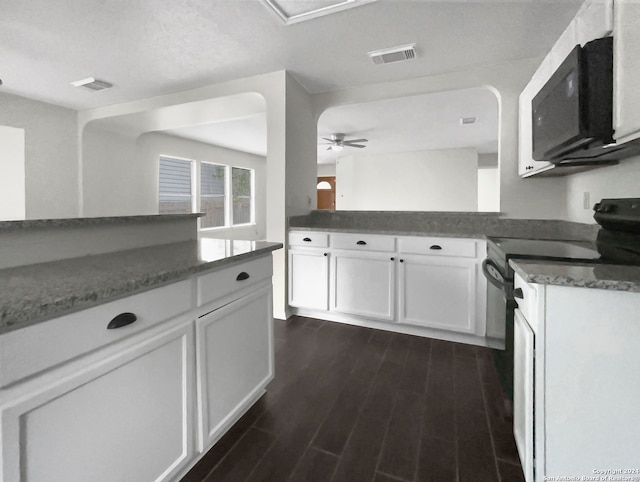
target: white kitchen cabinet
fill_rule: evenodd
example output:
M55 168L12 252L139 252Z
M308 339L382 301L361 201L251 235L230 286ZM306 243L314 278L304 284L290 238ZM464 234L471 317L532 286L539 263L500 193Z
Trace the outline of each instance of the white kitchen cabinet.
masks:
M525 177L542 174L549 175L556 174L553 163L534 160L532 156L532 100L576 45L583 45L592 40L610 35L613 28L613 0L586 0L574 18L563 32L521 93L519 99L519 143L518 172L520 176Z
M91 356L76 361L12 388L13 397L5 397L1 410L2 438L2 480L6 482L72 482L128 480L145 481L173 480L193 456L193 401L194 385L193 358L193 321L184 320L176 323L170 322L154 328L138 342L101 359Z
M640 111L638 107L640 103L640 55L640 3L636 0L616 0L614 6L614 108L613 117L614 137L618 143L626 142L640 137Z
M317 233L306 231L292 231L289 235L289 302L294 314L423 336L498 347L500 342L486 340L486 311L487 285L479 267L486 254L486 241L467 238L451 238L427 236L398 236L367 233Z
M534 364L535 336L533 331L524 317L522 312L516 309L514 315L514 391L513 395L514 409L514 437L521 462L526 482L533 482L533 458L534 424L533 420L534 412L533 404L534 398Z
M326 249L316 250L291 249L288 254L289 268L289 288L288 297L290 306L313 309L328 310L329 280L329 254Z
M197 460L260 396L273 376L272 287L272 256L260 256L193 277L0 335L0 482L138 481L142 482L179 480ZM137 319L116 329L106 329L113 319L127 313L134 313Z
M395 262L393 254L372 252L353 252L346 250L332 252L331 269L332 273L331 282L331 310L337 312L368 317L375 319L393 321L395 314L394 310L395 296Z
M405 255L401 253L399 261L399 322L413 324L433 328L468 333L475 333L476 325L476 275L477 269L475 259L448 257Z
M204 451L214 444L237 419L263 393L266 386L274 376L273 347L272 290L269 284L231 303L202 316L196 322L199 423L199 450Z
M514 432L528 482L539 482L562 475L588 480L597 475L593 470L621 469L638 469L640 445L635 422L640 416L640 387L634 382L640 372L640 359L637 355L637 342L640 338L640 293L553 285L528 284L516 273L515 288L523 291L516 310L514 384ZM533 362L533 388L529 383L531 359ZM535 341L535 354L530 353L532 335ZM531 446L535 455L531 469ZM532 334L526 332L527 325Z

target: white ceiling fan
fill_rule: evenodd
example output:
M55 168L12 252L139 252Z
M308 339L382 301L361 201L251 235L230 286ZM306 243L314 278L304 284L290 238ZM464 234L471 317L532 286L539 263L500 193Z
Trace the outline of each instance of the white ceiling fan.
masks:
M345 133L334 133L328 138L323 137L323 139L330 142L321 144L330 146L326 150L341 151L344 147L348 147L363 148L367 146L358 143L367 142L369 141L363 138L357 139L345 139Z

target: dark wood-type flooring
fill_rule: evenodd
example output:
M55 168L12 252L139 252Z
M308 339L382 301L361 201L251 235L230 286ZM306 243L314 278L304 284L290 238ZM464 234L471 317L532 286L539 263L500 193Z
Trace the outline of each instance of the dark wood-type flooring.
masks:
M449 481L462 482L524 482L512 433L512 421L504 412L504 402L489 349L293 316L288 322L275 320L276 374L266 393L225 435L184 478L182 482L264 481L337 482Z

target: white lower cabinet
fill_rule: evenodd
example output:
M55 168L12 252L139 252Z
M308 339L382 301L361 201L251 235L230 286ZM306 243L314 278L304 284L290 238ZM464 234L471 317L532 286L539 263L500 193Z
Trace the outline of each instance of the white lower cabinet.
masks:
M336 251L332 254L331 301L331 310L338 312L390 321L394 319L395 281L395 264L393 255L365 252Z
M533 412L534 394L534 361L535 335L520 310L515 310L514 317L514 392L513 396L514 408L514 436L526 481L533 482L533 453L534 431Z
M0 482L106 482L121 481L154 482L179 480L197 460L260 396L273 376L273 355L271 258L260 257L139 294L1 335L0 343L2 367L0 381ZM136 314L133 321L116 329L106 329L115 314L127 314Z
M313 250L291 249L288 256L289 266L289 294L288 299L291 306L313 309L328 310L329 278L329 256L327 250Z
M401 236L347 233L311 233L307 231L289 233L289 301L294 313L364 326L475 344L490 344L486 340L486 280L479 269L486 252L486 241L477 239L418 236ZM323 245L318 248L304 248L300 241L306 238ZM325 289L329 286L328 307Z
M44 374L40 389L24 395L2 409L2 480L16 482L151 481L172 480L193 457L193 398L194 390L193 357L193 324L188 321L174 326L115 355L88 365L75 373L56 379L55 373Z
M401 256L399 272L399 322L446 330L468 333L474 333L476 325L476 264L474 259L462 259L443 257L415 256Z
M196 322L199 422L199 451L205 450L218 440L222 435L236 420L263 392L266 385L274 376L273 360L272 305L272 291L269 285L218 309L202 316Z
M640 419L640 387L636 382L640 370L637 343L640 338L640 293L601 289L527 283L516 272L515 289L520 289L514 329L514 434L527 482L543 482L549 480L632 480L639 475L640 445L636 420Z

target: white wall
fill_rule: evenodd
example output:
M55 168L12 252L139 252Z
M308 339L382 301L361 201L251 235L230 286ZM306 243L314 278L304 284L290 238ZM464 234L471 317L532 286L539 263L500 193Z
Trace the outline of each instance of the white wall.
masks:
M480 167L477 172L478 178L478 211L483 212L498 212L500 209L500 198L499 194L500 188L500 174L498 166L494 167Z
M336 176L336 165L334 164L318 164L317 167L317 177L331 177Z
M565 214L565 199L566 183L563 178L548 178L523 181L519 176L517 170L518 96L539 65L540 59L523 60L434 76L380 84L376 84L313 95L315 109L317 117L330 107L437 92L477 87L485 87L490 89L497 95L499 110L500 209L507 217L534 218L563 218Z
M602 167L589 171L570 175L566 177L567 183L566 199L567 205L567 220L586 223L594 223L592 205L604 198L618 198L631 197L640 198L640 157L620 161L619 165ZM589 199L588 208L584 208L584 192L588 193Z
M24 220L26 216L25 166L25 133L24 129L5 126L0 125L0 220Z
M85 193L83 216L88 217L137 215L144 214L158 214L150 196L152 182L144 165L136 155L136 138L131 136L105 129L98 121L85 128L83 139L83 157L85 161L83 167L82 188Z
M385 154L360 154L339 158L336 164L336 210L443 211L476 211L478 202L477 153L474 148L451 149Z
M149 133L138 137L136 160L142 164L146 178L149 182L145 183L143 205L150 202L154 207L154 212L158 213L158 202L159 156L163 155L222 164L255 170L255 213L256 225L233 228L222 228L201 232L202 236L230 239L240 239L259 240L265 238L266 226L266 158L243 152L219 147L160 133Z
M77 111L5 93L0 93L0 125L23 129L25 133L25 210L27 219L59 218L76 217L79 213L78 184L78 154Z
M317 173L317 120L314 116L310 94L288 73L286 79L286 193L286 217L304 214L317 207L316 179Z

